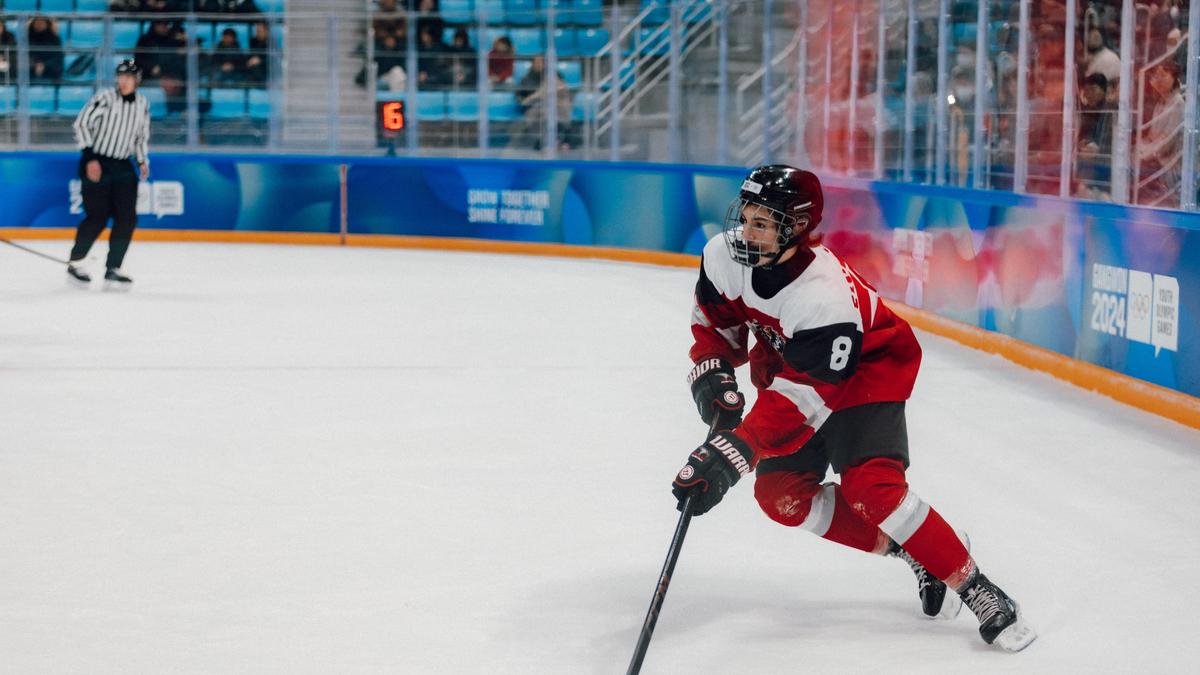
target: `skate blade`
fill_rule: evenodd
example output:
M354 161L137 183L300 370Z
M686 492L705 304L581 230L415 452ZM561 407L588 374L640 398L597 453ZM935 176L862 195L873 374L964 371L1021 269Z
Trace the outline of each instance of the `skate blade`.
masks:
M123 293L131 291L132 283L127 283L110 281L106 280L103 285L102 290L105 292Z
M952 620L956 618L961 611L963 604L960 597L954 592L948 589L946 597L938 614L930 618L937 620Z
M1035 640L1037 636L1035 630L1019 615L1014 623L1003 630L992 643L1009 652L1020 652Z
M68 277L68 286L72 288L84 290L88 290L90 287L90 282L86 282L72 277Z

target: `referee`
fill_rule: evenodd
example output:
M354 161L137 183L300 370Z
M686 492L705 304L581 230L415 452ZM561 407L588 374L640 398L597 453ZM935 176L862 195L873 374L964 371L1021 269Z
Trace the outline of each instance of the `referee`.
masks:
M86 286L92 279L80 265L111 217L113 222L106 265L105 281L108 288L128 289L133 281L120 270L137 222L138 175L143 181L149 177L148 148L150 121L148 98L136 91L140 77L138 65L126 59L116 67L117 87L99 90L82 109L73 125L77 142L82 151L78 172L82 187L82 198L85 217L78 227L67 270L71 282ZM130 159L135 159L138 166L137 174Z

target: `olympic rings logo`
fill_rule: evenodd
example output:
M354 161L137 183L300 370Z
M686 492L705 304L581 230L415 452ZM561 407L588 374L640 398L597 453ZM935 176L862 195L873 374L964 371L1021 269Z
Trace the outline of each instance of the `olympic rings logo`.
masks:
M1129 304L1131 312L1138 318L1143 318L1149 315L1151 304L1151 299L1149 294L1139 293L1134 293L1129 296Z

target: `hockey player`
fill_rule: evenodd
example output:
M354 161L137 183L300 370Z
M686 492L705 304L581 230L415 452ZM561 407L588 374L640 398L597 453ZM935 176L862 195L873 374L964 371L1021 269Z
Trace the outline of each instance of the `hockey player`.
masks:
M680 509L687 494L694 493L693 514L705 514L743 476L756 472L755 497L766 515L783 525L800 527L826 539L870 553L896 557L908 563L916 575L924 614L952 618L965 602L978 618L983 640L1017 652L1036 638L1013 601L981 572L963 542L941 515L909 488L904 474L909 463L905 410L920 365L921 349L909 325L883 303L873 287L822 244L815 231L822 218L823 196L816 175L780 164L753 169L727 213L723 232L705 245L693 309L690 388L710 437L690 456L672 484ZM744 401L733 369L748 362L759 399L743 420ZM841 484L821 483L829 465L841 476ZM753 349L746 349L750 332L757 338Z

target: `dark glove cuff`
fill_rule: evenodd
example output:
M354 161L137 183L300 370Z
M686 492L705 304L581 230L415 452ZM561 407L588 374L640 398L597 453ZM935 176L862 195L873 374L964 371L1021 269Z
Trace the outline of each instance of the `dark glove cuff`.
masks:
M87 147L82 150L82 161L85 163L97 158L91 147Z

